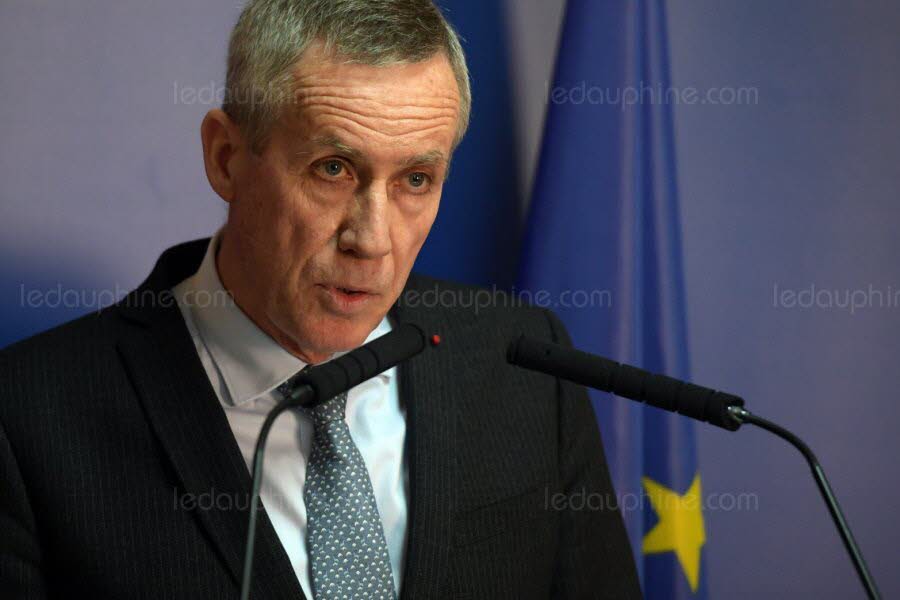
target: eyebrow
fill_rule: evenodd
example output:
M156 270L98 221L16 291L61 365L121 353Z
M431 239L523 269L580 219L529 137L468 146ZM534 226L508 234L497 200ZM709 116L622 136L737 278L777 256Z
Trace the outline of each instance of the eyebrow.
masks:
M359 150L349 145L335 135L325 135L311 139L313 145L329 147L333 149L337 152L350 158L360 160L363 158L363 153ZM412 156L400 162L399 166L406 168L421 165L434 166L446 163L449 170L449 162L443 152L437 149L433 149L423 153Z
M362 152L357 149L352 147L344 142L339 137L332 135L326 135L318 137L312 139L312 143L317 146L323 146L332 148L339 153L355 159L362 159Z
M424 165L433 166L442 164L448 162L442 151L435 149L411 157L401 162L401 166L408 167Z

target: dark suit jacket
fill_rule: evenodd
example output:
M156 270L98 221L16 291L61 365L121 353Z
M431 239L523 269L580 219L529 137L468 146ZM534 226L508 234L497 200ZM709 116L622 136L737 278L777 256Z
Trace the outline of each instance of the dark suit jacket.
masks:
M119 303L0 351L0 597L44 597L236 599L246 532L250 475L169 288L197 270L208 240L198 240L167 250L145 283ZM613 496L596 421L583 388L506 364L505 344L520 333L568 343L567 333L551 312L535 308L508 308L509 298L496 296L496 306L473 308L473 288L413 276L391 315L399 322L414 322L443 340L400 367L400 388L408 419L407 452L410 480L408 542L401 598L629 598L640 594L628 541L619 512L608 505ZM252 598L303 598L301 589L269 519L260 512ZM603 508L587 509L568 498L587 493L608 500Z

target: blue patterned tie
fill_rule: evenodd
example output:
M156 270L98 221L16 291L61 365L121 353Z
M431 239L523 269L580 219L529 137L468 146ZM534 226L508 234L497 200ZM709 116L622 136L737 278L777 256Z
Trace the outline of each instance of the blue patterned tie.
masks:
M307 511L307 545L312 574L314 600L353 599L391 600L396 597L388 550L369 475L359 450L351 438L348 426L344 419L347 397L345 392L310 410L303 409L314 422L314 439L306 473L304 499ZM283 394L292 388L290 380L278 388Z

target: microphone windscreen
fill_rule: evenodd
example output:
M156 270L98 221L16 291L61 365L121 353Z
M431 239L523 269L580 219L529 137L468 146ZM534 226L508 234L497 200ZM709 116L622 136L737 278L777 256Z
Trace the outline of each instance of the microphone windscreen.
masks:
M419 327L405 322L388 333L356 349L328 362L312 367L302 372L295 381L299 385L308 384L314 391L314 401L306 406L318 404L326 401L420 353L426 346L425 335Z
M677 413L733 431L740 427L740 422L733 418L728 410L730 406L742 406L744 401L736 396L647 371L568 347L525 336L521 336L508 347L507 359L510 363L568 380L622 397L646 403L652 406Z

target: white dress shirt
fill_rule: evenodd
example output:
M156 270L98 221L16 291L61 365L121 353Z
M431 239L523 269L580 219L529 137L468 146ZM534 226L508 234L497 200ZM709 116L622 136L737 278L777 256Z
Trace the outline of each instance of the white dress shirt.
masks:
M281 397L274 389L306 365L288 352L253 323L224 290L216 266L216 254L221 231L212 238L198 272L172 288L198 354L221 404L247 465L250 470L257 437L265 417ZM351 389L348 395L346 417L351 436L359 449L370 476L387 543L396 591L400 589L406 542L408 482L404 453L406 422L400 406L396 368L392 369ZM264 474L261 490L262 502L307 597L313 599L306 541L307 517L303 495L307 462L310 456L313 427L311 420L299 411L288 411L279 416L271 429L266 448ZM367 342L389 332L391 326L386 316L367 338Z

